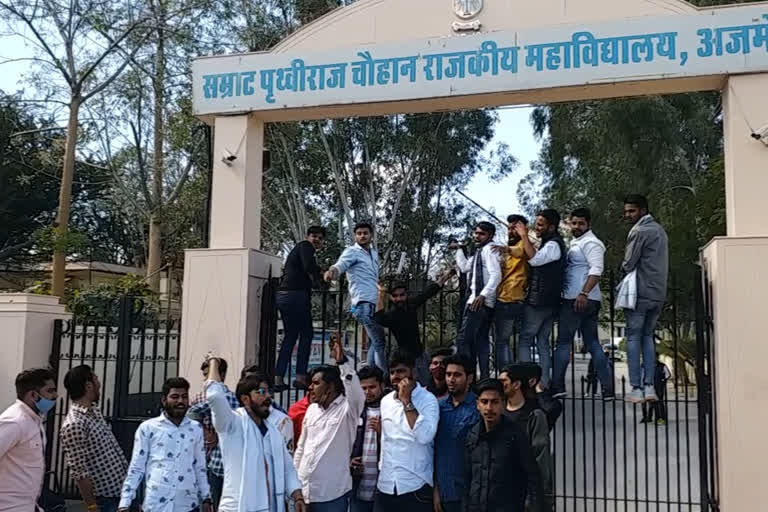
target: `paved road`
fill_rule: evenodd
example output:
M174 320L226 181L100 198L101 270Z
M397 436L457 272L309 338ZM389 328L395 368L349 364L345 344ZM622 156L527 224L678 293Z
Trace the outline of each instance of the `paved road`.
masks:
M698 423L695 398L673 400L668 404L669 420L666 426L639 424L643 412L640 407L620 401L605 403L598 399L583 399L581 393L565 400L565 411L552 435L556 470L557 511L581 512L702 511L699 504ZM587 360L576 359L575 365L577 383L586 372ZM616 372L619 376L626 370L618 363Z

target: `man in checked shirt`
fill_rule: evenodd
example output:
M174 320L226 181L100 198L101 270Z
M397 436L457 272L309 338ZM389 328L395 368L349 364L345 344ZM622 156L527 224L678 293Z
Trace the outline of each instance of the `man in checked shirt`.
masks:
M78 487L89 512L117 512L121 489L127 470L128 463L120 446L96 405L100 398L100 383L98 378L89 366L81 365L71 369L64 378L64 385L72 402L67 416L60 431L60 438L71 474Z

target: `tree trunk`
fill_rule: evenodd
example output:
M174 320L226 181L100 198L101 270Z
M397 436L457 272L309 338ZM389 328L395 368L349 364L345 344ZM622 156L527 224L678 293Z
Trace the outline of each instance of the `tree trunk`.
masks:
M66 282L65 277L66 273L65 266L66 266L68 225L70 216L72 188L75 166L75 155L78 132L78 119L82 98L79 92L71 96L69 117L67 129L64 158L59 197L59 205L56 220L56 232L54 248L52 280L52 295L62 298L65 292Z
M148 262L146 271L148 284L153 293L159 293L162 262L162 249L163 209L164 203L163 190L164 168L164 115L166 102L164 87L166 63L164 49L164 6L162 0L157 5L156 19L158 24L157 31L157 48L153 80L154 100L154 123L152 197L150 217Z

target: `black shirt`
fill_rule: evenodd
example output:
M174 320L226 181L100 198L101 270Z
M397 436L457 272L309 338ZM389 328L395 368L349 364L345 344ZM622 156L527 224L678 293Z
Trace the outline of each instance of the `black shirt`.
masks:
M310 242L305 240L297 244L290 252L286 260L281 283L280 290L305 290L310 293L314 282L318 283L322 280L320 274L321 270L316 261L315 256L315 248Z
M432 297L440 291L440 286L435 283L430 283L425 290L418 294L407 298L404 306L395 306L386 311L382 310L375 313L374 320L381 325L390 329L399 347L415 357L421 356L425 350L420 340L418 320L418 309Z

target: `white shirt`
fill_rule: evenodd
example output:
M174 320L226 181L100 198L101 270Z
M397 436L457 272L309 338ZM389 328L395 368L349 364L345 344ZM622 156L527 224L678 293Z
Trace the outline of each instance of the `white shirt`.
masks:
M19 399L0 415L0 509L4 512L32 512L42 487L45 468L44 452L46 440L42 417Z
M468 273L475 268L476 259L479 255L482 259L483 280L484 286L479 295L485 296L485 305L493 309L496 300L497 288L501 281L501 268L499 256L494 253L492 249L492 244L489 243L484 246L469 260L461 249L456 251L456 262L457 266L462 273ZM478 295L474 276L469 284L470 294L466 304L472 303Z
M294 438L293 422L288 415L270 406L270 414L266 420L279 431L283 438L286 446L289 452L293 453L294 448L293 444Z
M528 260L529 265L533 267L538 267L559 260L561 256L561 252L559 244L556 241L552 240L546 243L541 247L539 249L534 256Z
M143 510L155 512L186 512L199 506L202 501L210 497L202 428L200 424L185 417L178 426L167 418L164 413L159 416L143 422L136 431L132 457L121 493L119 508L126 508L130 506L143 480L145 481L145 496L143 504Z
M308 407L304 420L294 459L303 489L303 496L308 503L318 503L332 501L344 495L352 489L352 479L349 471L336 470L348 466L357 432L357 425L365 405L365 396L351 361L339 366L346 395L339 395L325 410L314 402Z
M242 407L232 411L226 396L226 387L221 383L209 381L206 385L206 398L211 407L212 423L219 437L225 476L219 512L285 512L285 500L301 487L290 455L287 449L283 438L270 421L263 422L267 427L267 435L262 435L258 427Z
M379 491L390 495L414 492L425 485L433 486L434 440L439 420L439 408L437 399L418 383L412 394L412 402L419 414L412 430L408 423L403 404L395 398L396 392L389 393L381 400L381 413L382 423L380 469L377 487Z
M571 242L567 256L566 279L564 288L563 297L570 300L576 299L584 288L589 276L602 276L604 265L605 246L590 230L578 238L574 238ZM588 294L588 300L601 301L601 294L598 282Z

